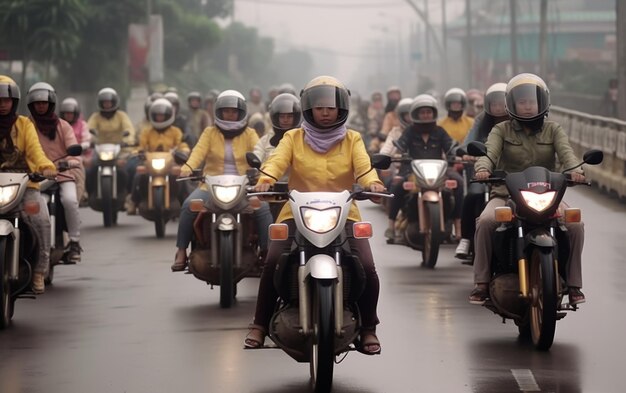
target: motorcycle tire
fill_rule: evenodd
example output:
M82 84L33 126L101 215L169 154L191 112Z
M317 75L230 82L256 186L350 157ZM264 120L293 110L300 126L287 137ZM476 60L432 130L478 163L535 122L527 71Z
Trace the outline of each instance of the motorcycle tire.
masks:
M429 268L434 268L437 262L440 245L443 237L440 226L440 207L438 203L434 203L426 202L424 211L427 215L426 219L427 221L428 232L423 235L423 248L422 250L423 266Z
M544 351L549 349L553 342L556 328L557 314L557 291L554 258L552 252L544 252L535 248L531 253L529 281L530 281L531 302L530 309L530 328L533 343L536 349Z
M0 238L0 271L1 275L0 280L0 330L7 328L10 325L13 314L12 308L13 308L14 301L11 297L11 282L9 279L9 256L7 250L7 237Z
M313 334L311 338L310 363L311 388L315 393L330 392L332 388L334 360L334 354L335 350L334 345L334 289L331 280L315 280L315 294L313 299L312 316Z
M220 308L229 308L234 304L235 291L234 276L233 272L234 264L234 240L232 232L220 232L219 243L219 257L220 279Z
M104 227L110 227L114 225L115 221L113 215L114 215L113 196L112 191L113 193L112 177L107 176L103 176L101 179L102 207L103 221Z
M153 189L153 202L155 213L155 217L154 221L156 237L159 238L163 238L165 235L165 229L166 223L164 217L164 213L165 199L164 190L161 186Z

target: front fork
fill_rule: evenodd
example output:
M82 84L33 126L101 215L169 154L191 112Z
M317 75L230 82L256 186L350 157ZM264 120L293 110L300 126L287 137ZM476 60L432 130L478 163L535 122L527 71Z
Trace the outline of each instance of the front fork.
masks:
M104 176L108 176L112 177L112 199L117 199L117 168L115 164L111 166L98 166L97 187L97 199L101 200L102 198L101 178Z
M445 222L444 211L443 196L441 191L429 190L423 193L419 190L417 198L418 214L420 233L424 234L428 233L429 229L433 224L429 221L426 220L425 208L424 207L426 202L438 203L438 207L440 212L440 218L439 223L441 232L445 232ZM430 216L428 220L431 220Z
M213 267L217 267L218 261L218 247L222 245L218 245L218 233L221 232L230 231L235 233L234 245L235 267L240 267L242 258L243 231L241 229L241 218L239 213L234 217L230 214L226 213L222 214L218 217L214 212L211 215L212 224L211 237L211 262Z
M525 255L525 239L523 229L521 225L521 222L517 221L516 226L518 235L516 239L516 249L517 255L519 280L520 296L527 299L529 296L529 289L530 285L529 280L528 262ZM557 293L561 293L561 287L558 264L556 256L553 260L556 282ZM551 237L555 240L555 227L551 224L549 231ZM553 255L557 255L555 252Z
M155 188L163 187L164 193L164 204L163 209L168 210L170 207L170 188L169 177L168 175L162 176L161 175L154 177L150 174L148 177L148 209L153 211L154 207L154 203L153 192Z

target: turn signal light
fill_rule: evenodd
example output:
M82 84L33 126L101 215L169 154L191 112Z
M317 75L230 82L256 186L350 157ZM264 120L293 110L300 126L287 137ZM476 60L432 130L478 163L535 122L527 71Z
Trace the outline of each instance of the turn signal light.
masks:
M456 189L458 185L456 180L452 179L447 179L445 182L445 188L452 189Z
M141 175L146 174L147 172L147 167L143 165L138 165L136 169L136 174Z
M357 222L353 224L353 235L355 239L368 239L372 237L373 233L373 231L371 223L367 222Z
M25 201L24 204L24 210L27 215L35 215L39 213L40 209L40 205L38 201Z
M417 187L416 186L414 182L404 182L403 185L403 189L406 190L413 190Z
M512 210L510 207L506 206L504 207L496 207L495 210L495 218L496 222L511 222L513 219L513 215Z
M568 223L576 223L581 222L581 209L579 208L567 208L564 210L564 214L565 222Z
M289 232L287 224L279 223L277 224L271 224L269 227L269 236L270 240L287 240Z
M190 202L189 207L190 211L195 212L200 212L204 211L204 201L201 199L192 199Z

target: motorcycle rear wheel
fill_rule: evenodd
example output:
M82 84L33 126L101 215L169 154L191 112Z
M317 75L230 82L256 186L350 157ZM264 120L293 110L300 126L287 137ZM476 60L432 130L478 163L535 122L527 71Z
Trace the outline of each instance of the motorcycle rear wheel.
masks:
M557 314L557 293L554 258L551 252L546 253L542 252L538 249L534 249L531 254L530 269L530 285L531 297L530 320L530 329L533 343L536 349L544 351L549 349L553 342L556 328Z
M440 224L441 217L440 212L440 207L438 203L426 202L424 211L427 217L425 217L427 224L428 232L423 235L423 248L422 250L423 266L429 268L434 268L437 261L440 245L442 241L443 235L441 231Z
M220 308L230 308L234 302L235 292L234 276L233 272L234 262L234 244L233 233L229 232L220 232L219 243L219 257L220 279Z
M310 363L311 387L315 393L330 392L332 388L334 360L334 309L333 288L332 281L328 280L323 281L315 280L315 294L313 299L312 318L313 334L311 338Z
M9 262L7 250L7 241L6 237L0 238L0 271L1 275L0 280L0 330L6 328L10 325L13 314L13 310L12 310L14 302L11 298L11 282L9 279Z

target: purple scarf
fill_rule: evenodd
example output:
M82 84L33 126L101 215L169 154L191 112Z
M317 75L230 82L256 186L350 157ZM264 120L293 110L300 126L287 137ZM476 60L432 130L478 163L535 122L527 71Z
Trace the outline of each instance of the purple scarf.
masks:
M343 124L338 127L330 129L321 129L314 126L303 120L302 127L305 132L304 141L315 151L319 153L326 153L334 146L340 142L346 137L347 129Z

